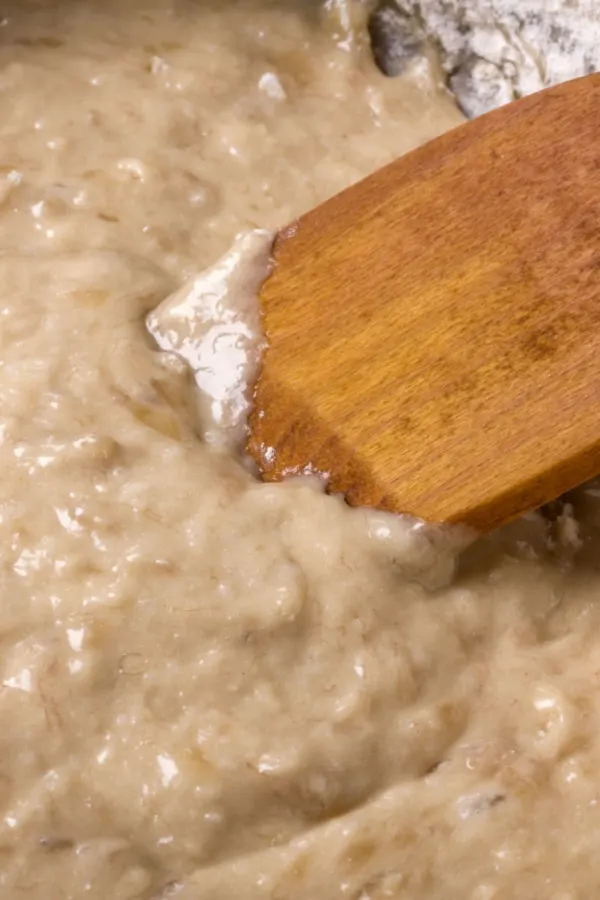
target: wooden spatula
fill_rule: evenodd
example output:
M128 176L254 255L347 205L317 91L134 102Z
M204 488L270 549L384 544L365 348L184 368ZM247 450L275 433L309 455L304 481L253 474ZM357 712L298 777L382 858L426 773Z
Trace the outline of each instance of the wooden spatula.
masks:
M266 480L306 471L325 474L330 491L343 492L349 502L417 516L433 522L463 523L485 531L553 498L600 472L600 76L594 75L541 92L460 127L381 170L306 215L278 235L274 248L275 268L260 294L269 349L256 387L249 448Z

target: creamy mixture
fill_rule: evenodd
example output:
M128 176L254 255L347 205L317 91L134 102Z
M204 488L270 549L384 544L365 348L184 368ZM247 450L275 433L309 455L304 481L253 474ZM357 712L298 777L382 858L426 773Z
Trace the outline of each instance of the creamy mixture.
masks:
M538 513L478 543L454 562L421 527L346 506L309 481L269 487L256 482L237 447L244 386L239 359L258 337L232 319L230 298L215 295L215 273L199 274L226 253L239 232L274 228L382 164L458 122L460 116L423 58L399 78L387 79L374 66L366 38L366 4L280 0L14 0L3 5L0 32L0 892L2 900L479 900L584 900L596 896L600 877L600 509L594 486L582 490L552 524ZM247 310L257 271L243 254L264 248L264 234L241 238L221 266ZM233 393L219 396L216 364L195 352L211 329L231 356ZM200 391L183 356L195 366Z

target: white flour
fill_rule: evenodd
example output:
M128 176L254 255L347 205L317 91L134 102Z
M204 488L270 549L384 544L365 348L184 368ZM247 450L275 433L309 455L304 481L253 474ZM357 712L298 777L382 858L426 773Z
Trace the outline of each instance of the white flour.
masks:
M397 0L401 9L415 14L427 33L441 48L444 69L449 75L449 83L466 115L476 116L507 102L550 85L581 76L600 69L600 4L595 0Z

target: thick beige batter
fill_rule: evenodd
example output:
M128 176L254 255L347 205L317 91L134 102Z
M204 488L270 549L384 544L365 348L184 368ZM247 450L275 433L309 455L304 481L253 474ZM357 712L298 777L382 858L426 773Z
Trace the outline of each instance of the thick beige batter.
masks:
M451 102L437 92L423 62L398 81L379 75L362 40L364 5L264 0L19 0L13 0L0 18L0 897L4 900L503 900L590 900L600 887L600 509L593 486L576 498L575 518L565 514L552 532L538 514L480 543L463 556L452 584L431 593L419 584L447 583L452 563L419 528L345 506L308 483L260 486L214 429L215 408L202 399L186 366L172 353L160 352L143 325L147 314L225 252L239 231L273 227L459 120ZM162 309L167 330L179 294Z

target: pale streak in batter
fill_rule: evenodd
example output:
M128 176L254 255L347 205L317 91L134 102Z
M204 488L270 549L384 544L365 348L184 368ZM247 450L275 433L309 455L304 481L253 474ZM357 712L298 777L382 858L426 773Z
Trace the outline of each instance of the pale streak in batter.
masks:
M553 547L540 515L516 524L465 553L452 585L428 593L413 575L444 583L453 567L422 532L401 521L349 509L309 483L261 486L215 432L210 410L181 359L158 348L143 326L147 315L226 253L237 233L281 225L335 191L460 120L450 100L437 91L424 63L397 81L378 75L363 40L364 5L268 2L23 0L5 4L0 29L0 587L0 896L5 900L233 900L589 900L600 881L600 764L599 511L593 487L577 498L579 526L567 515L556 530L565 540Z

